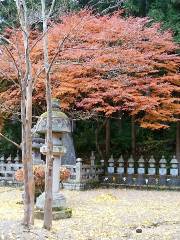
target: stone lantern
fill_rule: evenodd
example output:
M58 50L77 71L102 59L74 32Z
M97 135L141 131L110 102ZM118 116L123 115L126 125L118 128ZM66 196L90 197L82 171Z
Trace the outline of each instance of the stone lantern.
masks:
M40 149L43 145L44 143L44 139L40 138L39 134L35 133L34 132L32 139L32 152L33 164L36 165L44 164L44 162L41 158L41 154Z
M58 99L53 99L52 102L52 127L53 149L53 184L52 188L53 196L53 208L61 208L65 207L66 203L66 201L64 197L59 191L60 174L61 158L66 152L66 148L63 146L62 137L63 139L63 134L72 132L71 131L71 123L69 119L66 114L60 111L60 107L59 106L60 104ZM47 154L47 144L46 146L47 140L47 112L44 112L40 117L36 125L36 127L35 132L43 134L45 134L45 144L40 148L40 152L45 155ZM44 193L38 197L36 203L36 207L39 209L43 209L44 207L45 193Z

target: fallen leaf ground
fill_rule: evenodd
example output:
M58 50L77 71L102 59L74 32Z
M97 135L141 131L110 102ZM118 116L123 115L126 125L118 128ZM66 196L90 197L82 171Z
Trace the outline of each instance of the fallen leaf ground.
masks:
M29 229L22 228L21 221L23 214L23 205L19 204L21 200L22 190L10 188L0 187L0 239L9 240L13 239L20 240L37 240L51 239L68 240L147 240L180 240L180 192L162 191L148 191L117 189L99 189L82 192L63 190L63 193L67 199L68 206L72 208L73 212L72 218L53 222L53 228L51 232L42 229L42 220L35 220L35 226ZM136 233L136 228L139 227L142 229L142 233Z

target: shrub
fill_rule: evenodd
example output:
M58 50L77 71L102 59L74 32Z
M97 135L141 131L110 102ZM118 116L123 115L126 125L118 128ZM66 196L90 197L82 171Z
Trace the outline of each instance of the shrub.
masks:
M38 166L33 166L33 171L35 186L35 198L37 197L44 191L45 187L45 166L43 165L36 165ZM66 181L70 176L70 172L67 168L63 167L60 168L60 173L59 178L60 176L60 182ZM20 182L23 182L24 178L24 169L22 168L18 170L17 170L15 174L15 179Z

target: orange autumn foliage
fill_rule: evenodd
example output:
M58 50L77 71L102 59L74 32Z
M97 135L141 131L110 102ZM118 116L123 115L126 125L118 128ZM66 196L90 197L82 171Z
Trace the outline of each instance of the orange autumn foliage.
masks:
M37 165L33 167L33 172L35 184L36 191L41 192L45 191L44 190L45 182L45 165ZM61 183L67 180L70 176L70 171L66 168L61 166L59 174L59 179ZM24 178L24 169L22 168L15 172L15 179L19 182L23 182Z
M56 56L55 60L52 65L51 73L52 89L53 96L61 99L64 110L74 113L85 113L90 116L99 115L111 116L121 111L125 111L132 115L136 115L140 122L141 126L155 129L167 127L167 122L176 121L180 112L179 96L180 84L180 77L179 73L180 57L175 51L179 48L173 41L172 35L170 31L162 32L159 24L150 24L149 18L123 18L117 13L111 16L94 16L91 12L83 11L83 12L72 14L62 17L58 23L50 23L51 27L49 31L49 54L51 61ZM5 81L12 79L11 85L0 93L0 102L4 109L13 109L18 108L20 93L16 84L18 80L16 69L10 55L6 50L2 44L1 48L0 60L1 62L0 79ZM31 57L33 64L33 74L35 81L35 87L33 95L34 104L40 107L44 103L45 95L43 73L37 77L37 73L43 64L43 59L42 42L37 40L41 33L35 31L31 31L31 44L32 46ZM11 52L18 66L24 67L23 59L19 60L19 53L24 50L22 46L21 33L17 28L16 33L8 29L8 37L19 49L11 47ZM65 37L63 47L58 50L58 46Z

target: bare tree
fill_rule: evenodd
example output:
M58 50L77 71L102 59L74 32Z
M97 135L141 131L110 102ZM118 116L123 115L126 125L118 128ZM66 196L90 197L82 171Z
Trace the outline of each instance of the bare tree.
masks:
M34 223L34 183L32 165L32 138L31 134L32 122L32 86L33 82L32 75L32 71L30 55L29 29L27 17L27 9L25 0L16 0L16 4L19 18L20 24L22 31L24 47L25 69L25 74L23 77L21 72L20 74L21 96L21 110L22 132L22 157L24 169L24 186L25 190L24 199L24 219L23 223L28 226Z
M18 14L18 18L23 40L23 52L20 52L19 45L16 41L12 42L7 38L3 35L0 35L1 45L1 53L4 52L8 56L6 60L12 64L17 74L17 82L12 79L8 76L8 72L0 72L3 79L8 79L9 81L13 81L14 84L20 88L21 98L21 114L22 136L22 142L20 146L7 138L6 139L16 146L22 150L22 156L24 171L24 215L23 224L27 226L34 223L33 209L34 207L34 182L32 168L32 140L31 136L32 118L32 85L33 81L32 76L32 71L30 55L29 27L27 16L26 0L17 0L15 1ZM18 58L13 57L15 51L18 57ZM12 27L12 28L16 34L16 30ZM22 69L22 65L24 66Z
M41 0L42 9L43 29L43 40L44 60L45 77L46 93L47 113L47 146L46 163L45 184L45 196L44 217L44 228L50 230L50 229L52 225L52 202L53 198L52 193L53 170L53 160L52 151L53 147L52 140L52 112L51 91L51 85L49 67L50 67L49 63L48 50L48 43L47 22L48 20L54 5L55 1L52 2L51 8L49 14L46 15L46 7L45 0Z

